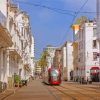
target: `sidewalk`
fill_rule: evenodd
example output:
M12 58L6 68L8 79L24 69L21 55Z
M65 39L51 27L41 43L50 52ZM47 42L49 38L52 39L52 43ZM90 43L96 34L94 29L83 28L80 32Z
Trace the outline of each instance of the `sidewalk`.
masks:
M22 86L24 87L20 88L16 91L15 90L15 94L13 91L8 91L10 92L7 91L4 93L6 97L2 97L0 100L49 100L47 99L51 100L55 100L55 98L47 89L44 84L42 84L41 80L37 79L39 80L33 80L30 82L29 82L27 86ZM0 96L1 98L1 94ZM12 94L14 95L11 95ZM12 96L9 96L10 95Z
M0 93L0 100L3 100L7 97L15 93L16 90L17 92L18 88L13 88L15 89L9 89L4 91Z
M15 92L12 90L5 90L4 92L0 93L0 100L5 100L3 99L13 94Z

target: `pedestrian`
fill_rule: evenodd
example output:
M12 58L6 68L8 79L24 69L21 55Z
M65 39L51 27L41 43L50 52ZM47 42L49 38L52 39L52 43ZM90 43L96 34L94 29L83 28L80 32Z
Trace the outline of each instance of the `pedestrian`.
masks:
M87 84L89 81L88 76L87 78Z

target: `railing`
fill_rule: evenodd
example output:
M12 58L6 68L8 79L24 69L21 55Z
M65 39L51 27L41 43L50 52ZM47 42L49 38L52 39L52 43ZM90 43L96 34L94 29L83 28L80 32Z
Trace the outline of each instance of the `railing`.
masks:
M18 4L16 4L12 2L10 5L10 6L14 8L14 7L18 7Z
M6 23L7 19L1 11L0 12L0 24L5 27L6 25Z
M21 57L21 50L19 50L19 46L15 43L14 44L14 48L18 53Z

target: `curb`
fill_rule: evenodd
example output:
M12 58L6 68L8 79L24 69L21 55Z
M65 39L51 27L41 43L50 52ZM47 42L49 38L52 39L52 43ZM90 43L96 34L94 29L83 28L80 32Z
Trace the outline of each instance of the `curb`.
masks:
M5 95L5 93L0 99L1 100L3 100L8 97L12 95L13 93L14 95L14 91L10 93Z
M0 93L0 100L3 100L8 97L14 94L19 88L14 89L16 90L5 90L4 92Z

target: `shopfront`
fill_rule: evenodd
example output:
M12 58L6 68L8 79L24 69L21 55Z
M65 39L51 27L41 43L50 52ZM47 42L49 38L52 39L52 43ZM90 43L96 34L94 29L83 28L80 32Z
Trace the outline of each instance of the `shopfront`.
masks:
M93 82L99 82L100 78L99 80L99 75L100 73L99 72L100 68L98 67L92 67L90 70L90 72L91 78Z

